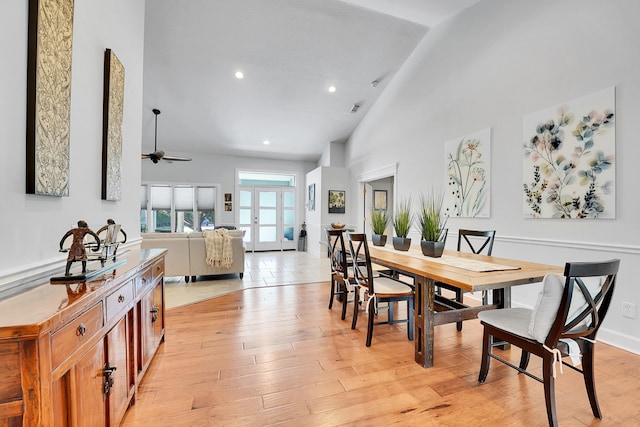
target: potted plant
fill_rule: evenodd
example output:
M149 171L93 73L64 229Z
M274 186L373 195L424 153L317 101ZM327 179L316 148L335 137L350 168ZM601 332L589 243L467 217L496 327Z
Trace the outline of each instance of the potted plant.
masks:
M393 245L396 250L406 251L409 250L411 243L411 239L407 237L412 223L411 204L411 199L409 198L401 201L397 206L393 221L394 230L396 235L393 239Z
M421 247L422 251L425 256L438 257L442 256L448 231L445 227L448 218L442 214L442 210L444 198L444 194L432 190L429 194L421 196L420 205L420 209L418 217L419 225L421 229Z
M373 233L372 237L372 241L375 246L383 246L386 244L387 236L384 234L390 220L387 214L386 210L371 210L371 222Z

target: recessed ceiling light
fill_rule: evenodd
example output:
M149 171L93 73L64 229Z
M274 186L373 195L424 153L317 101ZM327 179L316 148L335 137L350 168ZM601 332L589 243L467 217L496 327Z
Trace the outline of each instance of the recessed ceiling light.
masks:
M242 71L238 71L235 73L235 77L238 79L243 79L244 75Z
M330 93L334 93L336 91L336 87L332 85L332 86L329 87L328 90Z
M270 141L268 140L264 140L263 143L265 145L269 145L270 143Z

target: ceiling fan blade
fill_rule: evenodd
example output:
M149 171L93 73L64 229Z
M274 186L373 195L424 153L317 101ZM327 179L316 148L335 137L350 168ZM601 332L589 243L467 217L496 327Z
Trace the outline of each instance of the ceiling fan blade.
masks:
M163 156L163 160L172 161L192 161L192 158L181 157L173 156Z

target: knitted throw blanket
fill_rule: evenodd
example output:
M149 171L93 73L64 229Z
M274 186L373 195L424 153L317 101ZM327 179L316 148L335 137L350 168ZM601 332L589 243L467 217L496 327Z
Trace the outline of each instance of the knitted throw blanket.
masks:
M206 258L207 264L215 268L230 268L233 263L233 254L231 240L228 234L228 230L223 228L203 232L204 242L205 240Z

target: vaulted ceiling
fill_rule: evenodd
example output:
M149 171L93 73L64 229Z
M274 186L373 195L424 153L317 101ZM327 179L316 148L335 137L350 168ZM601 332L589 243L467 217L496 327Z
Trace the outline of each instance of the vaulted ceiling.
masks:
M151 152L154 144L154 108L159 108L157 144L169 154L222 154L309 161L316 161L329 142L345 141L431 27L479 1L478 0L151 0L146 2L144 72L143 152ZM244 73L242 80L235 76L237 71Z

